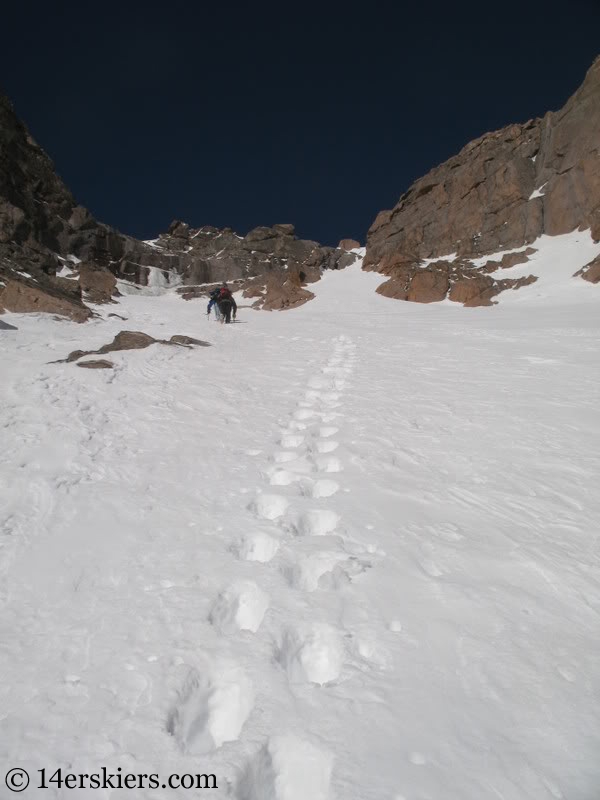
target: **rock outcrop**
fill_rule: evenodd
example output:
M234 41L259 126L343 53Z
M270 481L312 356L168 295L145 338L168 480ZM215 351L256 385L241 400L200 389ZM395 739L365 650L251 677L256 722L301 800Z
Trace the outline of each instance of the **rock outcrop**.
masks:
M112 352L135 349L144 349L153 344L158 344L187 347L197 346L208 347L210 343L184 335L174 335L168 340L156 339L149 335L138 331L121 331L112 341L97 350L89 351L76 350L71 352L66 358L52 363L69 363L90 355L103 355Z
M289 272L296 270L304 272L308 279L318 280L322 270L343 268L356 261L357 255L342 248L327 247L313 241L297 239L293 224L280 224L269 227L256 227L245 236L241 236L229 228L222 229L206 226L195 229L180 221L174 221L168 230L151 243L155 259L162 259L162 263L168 263L171 274L176 273L185 285L207 284L225 278L229 281L244 280L258 276ZM144 282L137 264L136 282ZM127 264L121 266L121 273L127 275Z
M130 240L96 221L86 209L78 205L68 189L56 173L52 161L33 139L15 113L8 99L0 93L0 308L19 312L38 311L60 315L79 321L89 318L90 312L83 302L81 288L77 273L72 280L65 280L60 273L66 265L73 267L82 259L89 260L89 271L111 266L112 257L134 247L135 240ZM104 275L102 288L95 282L88 271L83 270L85 289L94 295L92 302L103 302L111 280Z
M436 261L423 266L419 263L398 257L396 263L388 259L385 272L390 279L378 287L377 291L384 296L402 300L423 303L438 302L447 298L469 307L492 305L494 296L507 289L517 289L536 280L533 275L518 279L496 279L482 270L475 269L470 261L462 259L452 261L442 260ZM494 270L500 268L500 262L487 262L494 265ZM514 263L523 263L527 261L527 257L522 257Z
M591 262L575 273L575 276L579 276L591 283L595 284L600 283L600 255Z
M360 248L360 244L358 241L351 239L342 239L339 244L337 248L347 251L351 251L351 250Z
M77 322L83 322L90 318L93 312L82 302L80 289L77 283L70 286L66 284L61 285L57 282L51 283L47 280L35 280L15 270L3 275L0 272L0 312L7 311L18 313L27 313L34 312L51 314L68 318Z
M114 369L114 363L106 359L93 359L95 360L81 361L77 363L78 367L89 369Z
M102 304L114 302L114 298L119 295L117 288L117 281L115 276L111 271L104 267L99 267L92 263L82 263L78 268L78 282L84 297L87 301L96 304Z
M600 58L589 69L584 83L559 112L550 112L544 117L487 134L470 143L458 154L413 184L393 209L379 213L368 234L365 268L388 273L390 266L399 262L421 264L423 259L438 259L449 254L468 259L529 244L542 234L556 235L590 227L595 240L600 237ZM425 270L431 274L417 276L420 296L445 297L443 270L431 263ZM462 290L454 290L451 300L464 296Z
M299 306L314 298L315 294L304 288L308 283L318 279L312 276L312 280L301 270L289 270L284 272L280 271L274 272L268 276L266 283L261 282L261 278L250 282L244 291L243 296L247 298L256 298L252 307L270 311L291 309Z

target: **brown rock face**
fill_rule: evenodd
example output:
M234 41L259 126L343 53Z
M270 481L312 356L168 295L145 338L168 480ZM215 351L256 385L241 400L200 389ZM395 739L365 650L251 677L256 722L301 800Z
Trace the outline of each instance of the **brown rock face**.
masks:
M295 226L292 224L275 224L274 229L279 233L286 235L295 236Z
M494 272L500 269L507 269L520 264L528 262L530 255L536 252L535 248L528 247L526 250L522 251L508 253L503 256L500 261L492 260L487 261L479 270L484 273Z
M360 248L360 244L358 241L351 239L344 239L339 242L338 248L343 250L348 251L355 249Z
M542 121L539 160L536 164L539 185L544 185L543 205L544 217L543 232L554 235L568 232L578 227L587 228L597 223L600 212L600 145L598 133L600 129L600 57L589 70L584 82L560 112L547 114Z
M528 198L535 188L536 172L533 158L538 152L540 138L537 121L520 126L515 125L494 134L489 134L467 145L460 154L431 172L412 186L392 211L381 212L368 233L366 263L376 267L386 255L395 252L418 258L433 258L453 253L472 256L509 248L531 241L539 234L542 215L535 202L529 203Z
M387 297L422 303L437 302L447 297L452 301L461 303L468 307L493 305L492 298L505 289L517 288L537 280L534 276L518 279L507 279L497 280L475 268L471 262L465 259L452 262L439 261L423 266L405 259L388 257L384 264L385 274L389 275L390 279L377 288L377 292ZM487 262L493 264L494 272L501 262Z
M92 264L82 264L79 268L79 283L87 301L97 304L103 304L113 302L113 297L118 294L116 287L116 276L106 268L98 267Z
M185 300L191 300L201 298L208 304L210 292L221 285L222 282L205 285L183 285L175 291ZM228 281L229 288L234 293L244 288L248 283L247 281L239 280Z
M452 286L448 296L450 300L460 303L468 307L492 305L492 299L500 290L495 282L488 275L476 274L471 277L460 277Z
M19 311L46 309L53 313L65 313L72 318L85 319L89 315L79 302L73 312L72 282L51 279L62 265L60 259L72 254L87 258L96 266L110 263L115 257L120 258L132 242L94 220L87 210L77 205L71 193L57 175L50 159L35 142L15 113L8 99L0 93L0 279L6 282L24 284L17 301L15 288L6 292L4 303L18 303Z
M91 315L90 309L83 305L76 293L71 294L58 288L54 289L49 285L42 287L27 279L17 281L8 279L5 283L4 288L0 288L0 311L9 311L17 313L47 313L66 317L77 322L86 321Z
M406 299L414 302L427 303L439 301L445 298L449 288L448 270L444 266L436 269L432 268L425 270L418 270L413 276L408 291Z
M452 253L469 258L529 244L543 233L554 235L580 228L590 228L595 239L600 236L600 59L596 59L582 85L560 112L549 113L543 118L489 133L470 143L456 156L436 168L412 185L393 209L379 213L368 234L365 268L389 274L390 264L402 261L417 264L423 258L436 258ZM487 271L514 265L523 254L509 254L498 264L487 264ZM453 297L471 297L476 288L467 285L452 290ZM421 278L418 284L430 287L442 285L439 277ZM482 281L480 297L487 298L488 292ZM425 297L428 291L419 291L416 296ZM537 188L542 196L531 198ZM440 292L432 288L431 297Z
M122 331L115 336L112 342L100 348L97 352L98 354L131 349L144 349L157 341L151 336L139 331Z
M253 305L254 308L261 308L265 310L284 310L297 307L314 298L314 294L304 288L307 276L301 271L284 272L272 273L267 279L266 284L261 284L260 279L248 286L244 292L244 297L258 298Z
M0 243L16 242L20 245L35 244L59 253L68 238L70 228L69 221L76 207L74 199L55 172L52 162L31 137L16 115L8 99L0 93Z
M595 284L600 282L600 255L598 257L574 274L578 276L591 283Z
M165 343L188 347L193 346L198 346L207 347L211 345L203 340L199 340L189 336L185 335L181 335L174 335Z
M300 271L318 280L322 270L343 268L356 261L356 255L339 248L325 247L316 242L296 238L294 226L289 224L277 224L271 227L257 227L243 237L228 228L220 229L207 226L197 229L190 228L183 223L173 222L168 233L156 239L153 256L154 262L148 266L158 265L159 258L173 270L181 275L186 286L211 283L222 279L244 281L261 276L266 280L271 273L283 274ZM145 254L131 277L137 281L145 282L145 276L139 272L139 264L147 264ZM192 290L181 291L186 299L192 299L194 295Z

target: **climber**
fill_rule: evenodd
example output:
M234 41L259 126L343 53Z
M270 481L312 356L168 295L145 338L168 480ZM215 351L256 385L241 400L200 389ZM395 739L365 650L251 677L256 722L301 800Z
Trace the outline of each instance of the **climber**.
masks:
M211 291L209 295L210 299L207 308L207 315L210 315L211 308L215 307L214 308L215 314L215 320L220 322L221 318L221 314L218 302L221 287L217 287Z
M233 318L235 321L237 310L237 306L230 290L224 281L221 287L220 286L217 302L222 317L221 322L225 321L228 325L231 321L232 311L233 313Z

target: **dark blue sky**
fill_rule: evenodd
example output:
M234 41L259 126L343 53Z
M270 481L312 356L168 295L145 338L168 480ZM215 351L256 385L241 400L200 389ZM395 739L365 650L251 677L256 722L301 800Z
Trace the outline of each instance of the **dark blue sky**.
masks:
M411 182L482 133L559 108L580 83L600 47L600 2L596 0L529 2L397 3L332 4L209 4L175 1L152 5L129 2L19 4L3 7L0 81L38 142L45 148L74 194L97 218L141 239L156 236L176 217L197 225L231 226L242 234L257 225L292 221L299 235L333 245L346 235L362 240L378 211L392 206Z

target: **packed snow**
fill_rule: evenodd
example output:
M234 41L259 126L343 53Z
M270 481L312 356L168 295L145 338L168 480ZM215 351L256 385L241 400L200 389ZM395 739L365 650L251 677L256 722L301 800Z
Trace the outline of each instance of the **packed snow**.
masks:
M546 185L548 184L544 183L543 185L538 188L534 189L534 190L528 199L529 200L535 199L536 198L541 197L545 194L544 190Z
M494 308L401 303L374 293L383 276L361 272L360 265L323 274L313 302L282 314L254 311L239 297L238 324L223 326L206 317L204 300L185 302L156 275L150 294L129 294L83 326L41 315L4 315L17 330L0 330L2 448L0 452L1 754L4 765L26 769L35 783L38 770L92 773L216 774L219 787L200 794L243 800L592 800L600 790L600 491L599 287L570 276L600 250L584 232L538 242L531 262L501 272L501 277L539 273L539 283L502 295ZM92 371L54 362L76 349L97 349L122 329L141 330L163 340L178 332L210 341L213 347L192 349L160 346L108 354L116 369ZM125 792L50 787L48 798L113 798ZM159 787L127 791L131 799L195 796L197 792Z

